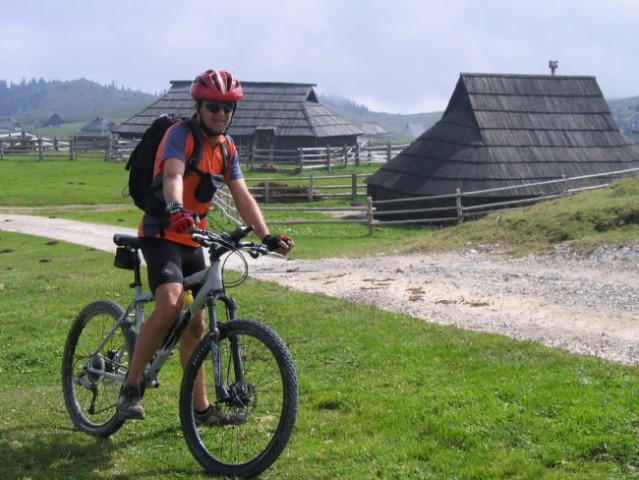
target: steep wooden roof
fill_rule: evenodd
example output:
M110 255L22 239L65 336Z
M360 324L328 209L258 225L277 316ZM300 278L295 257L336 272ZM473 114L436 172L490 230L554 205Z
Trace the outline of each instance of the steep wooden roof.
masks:
M319 103L312 84L264 82L242 82L245 99L239 103L229 133L236 136L252 136L257 128L270 127L275 128L277 136L296 136L325 137L359 135L364 133L358 128ZM114 130L121 135L139 137L158 115L171 112L185 116L192 116L194 102L189 93L191 81L172 81L170 90L160 99L133 117L125 121Z
M482 74L462 73L442 118L396 157L368 179L367 183L420 196L454 193L457 188L467 192L555 179L610 172L639 166L639 148L620 133L594 76L551 76Z
M80 131L85 133L98 132L105 132L112 131L116 124L107 118L102 116L99 116L79 129Z

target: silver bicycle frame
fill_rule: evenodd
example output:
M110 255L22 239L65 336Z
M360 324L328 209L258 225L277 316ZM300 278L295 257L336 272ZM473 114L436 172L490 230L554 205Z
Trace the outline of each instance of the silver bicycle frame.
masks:
M179 321L183 321L185 314L190 319L194 317L196 313L204 307L207 299L212 292L223 292L222 269L222 265L220 260L215 260L210 267L195 273L189 276L184 279L184 286L186 290L193 285L202 284L198 293L195 297L193 302L188 308L184 309L180 315ZM157 385L157 376L162 367L171 356L176 348L171 348L165 349L161 347L158 351L154 359L146 370L145 375L148 387ZM154 297L147 297L148 294L143 294L136 298L136 305L135 318L136 328L138 332L143 320L143 311L144 301L148 301ZM140 313L138 309L142 310Z

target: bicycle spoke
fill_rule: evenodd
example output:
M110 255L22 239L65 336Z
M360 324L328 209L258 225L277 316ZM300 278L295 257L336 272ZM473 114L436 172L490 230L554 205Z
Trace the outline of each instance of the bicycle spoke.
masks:
M186 440L195 456L210 473L233 475L256 474L268 467L279 455L288 441L295 420L297 404L297 384L295 372L289 354L279 337L262 325L248 320L236 320L229 323L229 327L240 340L240 355L233 351L232 342L223 335L220 347L224 386L230 397L218 403L220 415L226 422L221 426L202 425L197 427L193 424L192 405L193 386L185 376L181 398L181 413ZM196 351L193 364L203 369L208 392L214 392L213 363L210 344L205 340ZM239 360L242 368L234 363Z
M120 385L128 366L130 345L133 341L129 332L122 328L113 328L123 313L122 309L113 302L99 301L89 305L78 315L69 335L63 359L63 386L67 408L72 419L78 428L88 433L101 436L109 435L119 428L122 423L117 417L115 406L119 395Z

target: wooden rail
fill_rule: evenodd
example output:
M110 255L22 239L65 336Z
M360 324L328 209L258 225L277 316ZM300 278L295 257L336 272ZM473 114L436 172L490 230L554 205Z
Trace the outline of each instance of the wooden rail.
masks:
M27 155L32 156L35 151L41 161L46 156L63 156L67 153L61 154L59 153L68 151L68 142L60 142L56 139L50 139L23 132L24 133L6 134L0 135L0 160L4 159L4 155Z
M238 148L241 162L247 165L252 170L256 169L301 172L308 170L324 169L330 172L337 167L347 167L351 165L359 166L363 164L386 163L408 146L408 144L394 144L390 143L384 144L345 145L340 147L319 147L301 148L288 150L260 149L252 147L242 147Z
M458 189L455 193L444 195L374 201L367 196L363 205L350 207L314 207L262 206L264 212L274 211L302 212L307 211L329 213L348 211L358 213L347 218L319 220L291 220L269 221L268 223L274 225L349 223L368 225L369 234L373 234L376 226L386 225L427 224L437 225L455 223L460 224L466 219L480 217L499 210L516 209L538 202L566 196L583 191L607 187L609 183L593 186L571 188L572 183L586 179L606 177L622 177L639 176L639 168L635 168L597 174L523 184L516 186L476 191L462 192ZM489 202L481 204L463 204L466 200L508 191L514 194L519 190L525 191L532 187L558 185L556 193L532 197L525 197L515 200L505 200L501 202ZM235 223L240 224L239 216L228 212L235 211L230 196L224 189L216 199L217 204L223 205L226 218L233 218ZM385 207L395 205L402 206L394 210L386 210L380 211L380 207ZM399 216L405 217L399 220L384 220L384 217ZM442 200L450 200L451 206L441 206ZM416 208L405 208L412 203L416 204ZM425 203L432 206L424 206Z
M257 178L253 177L245 179L253 196L261 202L266 204L275 202L279 204L284 196L288 201L309 202L330 198L347 198L354 202L366 193L366 185L364 181L371 174L361 174L354 173L345 175L330 175L298 177L290 179L272 178ZM338 184L326 184L335 179L348 181L348 183Z
M389 142L385 144L369 144L302 148L286 150L272 149L260 149L252 147L238 146L238 152L241 163L251 169L301 172L311 170L323 169L330 172L334 169L356 165L388 162L409 144L394 144ZM140 139L121 139L114 135L97 136L83 135L70 137L68 142L58 142L60 151L69 151L69 159L76 159L79 155L89 152L104 152L106 160L123 160L127 159ZM4 148L5 153L32 153L38 150L43 157L51 153L52 140L42 139L44 147L38 147L38 138L28 134L29 140L20 142L18 133L11 141L11 145L16 145L20 148L11 148L5 143Z

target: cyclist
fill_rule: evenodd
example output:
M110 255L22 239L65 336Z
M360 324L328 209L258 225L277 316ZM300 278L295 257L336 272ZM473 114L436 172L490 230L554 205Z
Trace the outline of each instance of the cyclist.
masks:
M155 307L139 334L125 383L123 384L117 406L119 417L129 419L143 419L145 414L140 398L144 370L161 344L165 335L183 307L184 303L183 278L206 267L203 248L191 239L189 232L194 228L207 229L206 215L216 188L214 175L224 171L223 180L232 195L237 210L245 224L254 226L254 232L270 250L286 255L294 245L289 237L270 234L258 204L249 192L240 169L237 151L227 131L236 109L236 103L244 97L239 80L229 72L218 70L207 70L195 78L189 91L195 102L195 120L204 140L197 173L186 171L186 163L196 144L193 135L184 123L175 124L166 132L156 155L154 175L161 174L162 186L160 190L164 207L164 215L144 213L138 231L142 252L147 265L149 285L155 296ZM197 423L216 425L232 422L208 401L201 371L196 386L193 406ZM185 365L202 336L205 328L203 309L193 319L181 338L179 347L181 364ZM225 170L225 158L230 161Z

